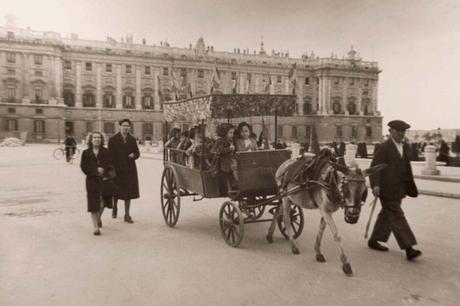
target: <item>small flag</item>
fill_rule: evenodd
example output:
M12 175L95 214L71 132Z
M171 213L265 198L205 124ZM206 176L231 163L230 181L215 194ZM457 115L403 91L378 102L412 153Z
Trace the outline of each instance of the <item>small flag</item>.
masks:
M296 64L295 62L289 72L288 76L289 80L293 85L293 94L297 93L296 92Z
M235 80L232 80L232 93L235 94L237 93L237 89L238 85L237 79L233 79Z
M219 88L221 83L221 79L219 70L218 70L217 66L214 66L214 68L211 81L211 88L210 92L213 93L213 90Z
M270 89L272 85L272 81L270 76L268 73L267 78L268 76L268 81L264 89L264 93L269 94L270 94Z

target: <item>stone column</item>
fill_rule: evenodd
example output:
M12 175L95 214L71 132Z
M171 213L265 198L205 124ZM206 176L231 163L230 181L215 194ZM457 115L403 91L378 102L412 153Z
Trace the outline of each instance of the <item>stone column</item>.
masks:
M246 88L245 84L244 79L246 75L239 74L239 84L238 88L237 93L245 93Z
M269 76L269 77L271 80L271 84L269 88L269 93L273 95L274 93L275 95L275 83L277 80L276 74L275 76Z
M62 82L63 78L62 71L63 71L62 62L61 58L57 57L55 57L55 88L56 98L59 102L62 101Z
M254 93L259 93L260 91L260 79L261 75L260 74L256 74L254 75L255 81L255 88Z
M436 168L436 147L432 145L427 145L424 150L425 159L426 161L426 165L424 169L422 169L421 174L424 175L439 175L441 171Z
M136 71L135 88L136 92L135 93L135 108L140 110L141 109L142 109L141 101L142 101L141 82L141 68L139 67L135 67Z
M116 109L122 109L122 82L121 67L122 66L117 64L115 68L116 70Z
M81 62L75 62L76 79L75 92L75 106L78 107L82 107L82 95L81 78L82 66Z
M289 82L290 82L288 77L284 77L283 75L283 78L285 78L285 83L284 81L285 85L285 88L284 93L286 94L290 94L289 89L290 85L289 87Z
M102 64L100 63L95 63L96 67L96 107L98 108L102 108L103 105L102 100Z
M330 114L331 105L331 100L332 84L332 80L330 77L326 77L326 86L325 90L324 101L326 112L326 114Z
M363 115L362 104L362 88L359 88L358 91L358 102L357 100L358 113L359 115Z
M347 97L347 85L345 81L342 85L342 110L346 116L347 114L348 116L348 111L346 107Z
M298 79L296 83L300 85L297 88L298 92L296 92L297 97L298 113L300 115L304 115L303 102L303 84L298 82Z
M160 109L160 102L161 104L160 98L158 93L159 87L158 76L159 78L159 68L155 68L153 72L154 74L154 85L155 83L154 90L154 110L159 111Z
M374 116L378 114L378 80L372 80L370 83L370 84L373 88L373 95L372 93L373 100L372 98L373 114Z

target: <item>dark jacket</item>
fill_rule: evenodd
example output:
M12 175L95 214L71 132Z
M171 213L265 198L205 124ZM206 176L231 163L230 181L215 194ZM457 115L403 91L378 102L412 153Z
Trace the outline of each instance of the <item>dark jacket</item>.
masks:
M383 170L378 172L370 177L371 188L372 187L380 186L380 197L383 199L392 200L396 199L398 200L404 198L406 194L411 197L418 197L418 191L415 184L412 170L409 159L409 146L406 144L403 145L403 156L400 155L392 139L391 138L381 144L375 154L371 164L373 166L384 163L388 165Z
M116 174L117 175L115 181L118 187L118 198L126 200L139 198L139 192L137 168L135 162L135 160L139 158L140 154L135 138L129 134L127 135L125 143L120 133L117 133L109 139L108 148L113 158ZM134 154L134 158L127 157L132 153Z
M227 172L231 172L232 170L231 168L233 156L233 151L229 148L232 143L228 138L224 137L216 140L211 150L211 153L216 154L216 155L219 159L219 170L222 171Z
M95 212L99 211L100 206L101 188L101 182L103 177L98 174L97 170L98 166L104 168L104 174L108 173L109 169L114 166L113 164L110 153L105 147L100 147L97 158L94 154L91 148L89 148L83 151L81 159L81 164L80 166L83 172L86 176L86 186L88 206L88 212ZM103 196L104 202L106 207L111 207L111 203L112 199L111 196Z

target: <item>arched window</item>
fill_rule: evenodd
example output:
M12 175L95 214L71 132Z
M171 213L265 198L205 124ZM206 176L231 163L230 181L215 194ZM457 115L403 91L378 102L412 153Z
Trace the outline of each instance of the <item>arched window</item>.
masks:
M349 100L348 101L347 108L349 115L356 115L357 113L356 99L355 97L351 97L347 99Z
M103 107L106 108L115 108L115 97L111 91L107 91L103 96Z
M142 98L142 108L145 109L153 109L153 98L151 94L149 93L144 93L144 96Z
M362 111L364 115L372 115L371 107L371 103L369 98L364 98L362 101Z
M366 126L366 137L371 138L372 136L372 127L370 126Z
M83 107L95 107L95 96L93 92L91 91L85 91L85 92L82 97Z
M75 95L72 90L68 89L66 90L64 90L63 93L64 104L68 106L75 106Z
M341 98L339 97L334 97L332 100L332 106L333 114L341 114L342 112Z
M303 107L303 113L306 114L311 114L313 111L311 100L311 97L309 96L305 96L303 100L304 100Z
M115 124L112 122L104 122L104 133L107 135L113 135L115 132Z
M123 96L123 108L130 109L134 109L135 107L135 102L134 98L135 98L132 92L125 92Z
M17 119L9 119L7 120L6 129L8 131L17 131L18 129L18 123Z

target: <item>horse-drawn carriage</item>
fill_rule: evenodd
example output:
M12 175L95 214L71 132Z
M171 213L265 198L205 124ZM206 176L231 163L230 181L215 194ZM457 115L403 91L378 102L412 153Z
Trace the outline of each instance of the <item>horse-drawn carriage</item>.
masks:
M383 168L383 164L362 171L356 164L352 167L337 164L331 152L327 150L323 151L311 160L305 159L291 159L291 151L284 149L279 150L273 149L248 152L239 152L235 153L238 188L236 193L229 193L221 182L217 165L219 158L215 158L210 167L205 169L201 161L199 169L192 168L178 161L177 156L186 153L174 148L164 148L164 169L161 181L161 207L166 224L171 227L175 226L179 217L182 198L191 196L205 198L229 198L222 204L219 214L219 221L222 234L226 243L234 247L240 244L244 235L244 225L249 223L264 222L272 222L266 238L271 243L276 223L284 237L289 239L293 254L299 253L295 240L302 232L304 225L304 217L302 209L318 209L322 218L315 242L316 261L321 262L326 261L320 249L321 242L325 227L329 226L340 253L343 271L349 276L353 272L342 249L340 235L331 214L343 207L346 223L355 224L358 220L367 190L365 177ZM205 120L218 120L255 116L275 116L275 131L278 116L292 116L296 108L296 100L294 95L221 95L212 94L187 100L164 103L164 115L167 122L192 122L204 124ZM268 219L263 218L267 206L272 216Z
M278 195L278 187L275 181L275 174L279 166L291 157L291 151L286 149L277 150L273 149L235 153L238 188L236 193L230 195L222 182L222 178L218 170L218 158L213 158L210 168L203 168L203 163L199 163L202 168L196 169L178 161L171 156L177 156L186 152L172 148L164 148L164 169L161 182L161 202L164 219L167 225L173 227L177 222L180 214L181 200L185 197L218 198L228 198L221 206L219 217L220 226L224 240L230 245L234 247L238 246L244 237L244 224L263 222L271 222L273 218L263 219L267 207L271 207L270 214L275 214L281 203ZM164 115L167 122L191 122L203 124L210 121L215 123L236 118L252 116L292 116L295 110L295 96L289 95L247 95L235 94L229 95L213 94L205 96L164 104ZM304 224L304 216L301 208L293 206L291 219L296 238L301 234ZM283 218L281 217L277 221L282 234L287 237Z

